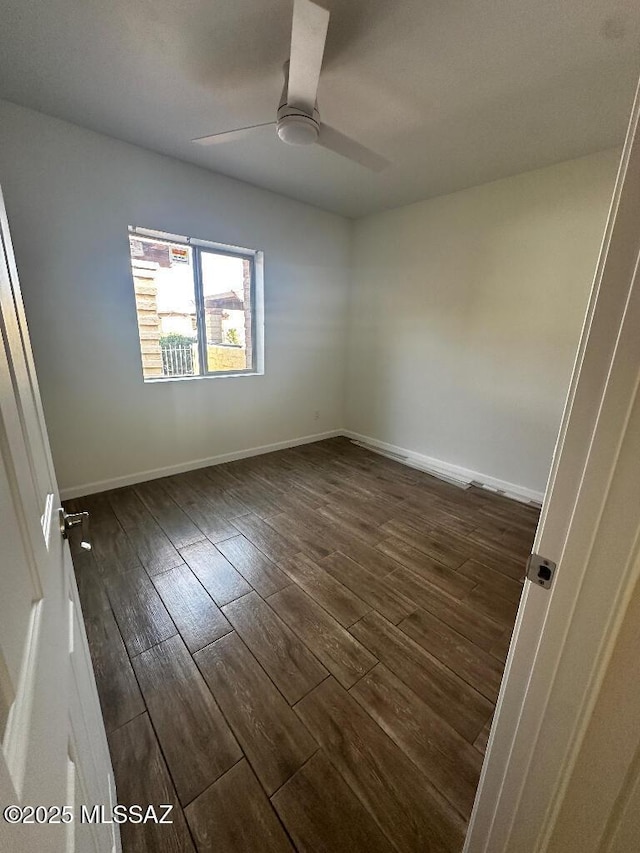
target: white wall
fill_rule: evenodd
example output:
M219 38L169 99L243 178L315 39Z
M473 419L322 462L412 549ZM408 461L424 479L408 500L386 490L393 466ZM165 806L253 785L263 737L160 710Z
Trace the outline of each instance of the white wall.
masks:
M342 428L348 257L351 223L341 217L71 125L0 100L0 180L5 196L59 484L65 489ZM266 375L143 384L126 229L129 224L265 250Z
M539 493L544 487L617 165L617 151L606 152L351 222L332 214L4 102L0 101L0 180L6 200L60 487L82 492L82 486L347 427L358 434ZM126 232L129 224L262 249L265 253L266 371L265 376L143 384ZM349 330L346 311L349 275L352 279Z
M536 493L544 489L617 168L618 152L612 150L365 218L355 224L345 426L356 433L502 481Z

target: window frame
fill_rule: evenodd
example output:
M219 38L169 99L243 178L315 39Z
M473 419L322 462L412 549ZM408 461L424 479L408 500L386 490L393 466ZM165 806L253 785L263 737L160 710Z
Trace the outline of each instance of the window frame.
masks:
M194 295L198 341L198 361L201 372L193 375L146 377L142 371L143 383L156 383L264 375L264 252L257 250L205 240L137 226L129 226L127 236L147 238L170 244L179 244L189 246L192 250ZM233 257L250 261L250 280L249 285L251 324L251 365L245 368L236 370L212 371L208 369L208 346L206 330L206 318L202 274L202 252ZM138 329L138 344L141 349L141 343Z

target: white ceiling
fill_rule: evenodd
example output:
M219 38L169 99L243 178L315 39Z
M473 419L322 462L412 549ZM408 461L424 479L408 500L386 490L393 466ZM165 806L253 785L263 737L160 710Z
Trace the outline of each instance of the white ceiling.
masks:
M190 138L274 119L282 84L281 68L289 49L292 0L3 0L0 33L0 97L348 216L367 214L621 144L640 65L640 2L628 0L322 0L332 13L318 98L322 119L393 161L391 167L377 175L318 147L296 149L279 142L269 127L250 139L204 148L191 144Z

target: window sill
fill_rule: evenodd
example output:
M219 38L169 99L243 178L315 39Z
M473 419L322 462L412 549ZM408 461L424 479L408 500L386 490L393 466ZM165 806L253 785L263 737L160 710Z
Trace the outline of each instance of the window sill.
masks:
M147 385L180 382L188 382L200 380L239 378L262 376L264 375L264 370L257 370L253 371L223 372L212 374L196 375L190 376L162 377L143 379L143 384Z

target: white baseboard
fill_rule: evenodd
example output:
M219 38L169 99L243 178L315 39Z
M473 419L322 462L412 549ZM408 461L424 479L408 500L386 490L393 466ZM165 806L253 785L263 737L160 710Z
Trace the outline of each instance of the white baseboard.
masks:
M315 442L345 434L344 430L338 429L317 434L300 437L266 445L195 460L155 469L141 471L111 479L67 487L60 490L61 501L143 482L243 458L260 455L279 450Z
M343 430L342 434L354 440L368 445L392 456L404 464L454 482L468 484L474 483L495 492L499 492L510 498L525 502L532 501L541 504L543 499L543 493L526 487L503 480L447 462L418 453L348 430Z
M402 448L350 430L338 429L219 455L195 460L155 469L141 471L110 479L68 487L60 490L60 499L65 500L147 481L188 471L310 443L338 436L345 436L389 454L404 464L454 482L468 484L474 483L520 501L542 503L543 493L475 471Z

